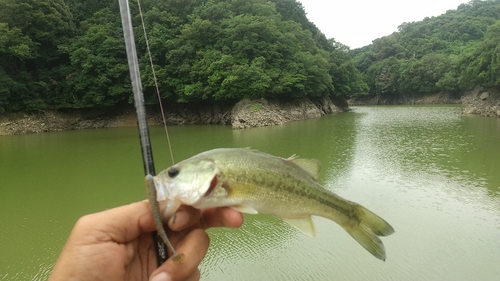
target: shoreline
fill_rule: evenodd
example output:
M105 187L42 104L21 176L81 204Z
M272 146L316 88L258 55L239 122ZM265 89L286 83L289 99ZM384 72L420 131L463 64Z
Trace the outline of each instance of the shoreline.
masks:
M447 93L441 93L410 95L395 98L379 96L362 96L346 101L342 99L336 100L329 97L307 98L299 98L291 100L267 99L250 100L246 99L237 103L221 102L217 103L167 104L164 108L167 125L211 124L231 125L233 129L241 129L264 126L272 126L294 121L320 117L325 115L350 111L349 106L376 105L453 104L466 104L461 113L493 117L500 117L500 89L477 87L472 90L465 92L461 97ZM136 115L134 105L127 105L118 107L83 109L48 110L37 112L28 112L6 113L0 115L0 135L14 135L71 130L137 126ZM161 113L157 105L149 105L145 107L148 114L148 125L159 125L163 124Z
M471 114L489 117L500 117L500 88L492 88L476 87L473 89L465 92L461 95L456 95L446 92L444 92L408 95L395 97L387 96L361 96L348 100L349 106L376 105L414 105L437 104L461 104L465 105L462 110L462 114Z
M167 125L213 124L230 125L235 129L243 129L253 127L278 125L288 122L319 117L325 115L349 110L345 101L333 101L328 97L319 98L301 98L290 100L264 99L254 100L243 100L237 103L223 103L163 104ZM129 127L137 125L135 108L133 104L119 107L65 110L48 110L37 112L25 112L9 113L0 115L0 135L13 135L96 128ZM148 125L160 125L164 123L158 105L146 105Z

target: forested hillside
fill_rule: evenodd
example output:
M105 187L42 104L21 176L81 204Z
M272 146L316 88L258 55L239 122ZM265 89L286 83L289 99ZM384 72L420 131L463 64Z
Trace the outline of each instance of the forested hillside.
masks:
M439 16L425 19L421 21L401 24L398 31L388 36L374 40L372 44L350 52L354 58L357 68L363 73L365 81L369 86L371 95L392 96L415 93L426 93L446 91L451 93L458 94L475 86L500 87L500 0L481 1L475 0L461 5L455 10L450 10Z
M301 4L294 0L192 0L140 0L162 97L174 102L195 102L267 97L310 97L326 95L337 97L345 97L367 92L368 88L344 46L332 39L328 39L308 20ZM87 108L132 103L131 92L118 4L117 0L0 0L0 111L36 110L66 108ZM136 2L132 0L131 7L145 95L149 103L157 102L153 95L153 82Z

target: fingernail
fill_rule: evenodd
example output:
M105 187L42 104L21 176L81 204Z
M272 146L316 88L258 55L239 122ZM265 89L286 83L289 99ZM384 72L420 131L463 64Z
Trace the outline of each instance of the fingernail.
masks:
M152 277L150 281L170 281L172 280L169 275L165 272L160 272L160 273Z
M189 219L189 215L188 214L186 211L180 211L176 213L175 213L173 217L170 220L170 226L176 230L181 228L185 225L186 225Z
M169 220L171 220L171 225L174 225L177 217L177 213L174 213L173 217Z

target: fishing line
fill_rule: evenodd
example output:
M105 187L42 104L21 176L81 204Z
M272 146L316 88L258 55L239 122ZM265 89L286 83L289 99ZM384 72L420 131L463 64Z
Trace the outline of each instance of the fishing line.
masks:
M137 0L139 12L141 20L146 45L153 77L154 83L159 104L163 123L168 145L172 163L173 166L175 164L172 149L170 140L165 116L158 85L154 67L152 56L149 45L149 43L146 30L142 11L140 3L140 0Z
M139 12L141 20L146 45L152 71L153 78L155 86L162 117L164 128L166 135L167 140L171 158L172 164L173 165L175 164L170 140L165 117L158 85L153 62L152 55L150 50L149 43L142 11L140 3L140 0L137 0ZM184 232L180 231L178 232L181 237L185 237L186 236ZM175 222L175 218L174 216L174 220Z

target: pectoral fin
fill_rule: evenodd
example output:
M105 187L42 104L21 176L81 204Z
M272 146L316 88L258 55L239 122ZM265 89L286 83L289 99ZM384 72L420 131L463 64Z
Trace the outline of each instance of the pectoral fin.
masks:
M315 237L316 235L315 227L311 217L307 217L309 218L292 219L288 218L284 219L283 220L287 222L301 231L305 234L310 236Z
M242 213L255 214L256 214L259 212L253 208L249 206L243 205L238 205L236 206L231 206L231 208Z

